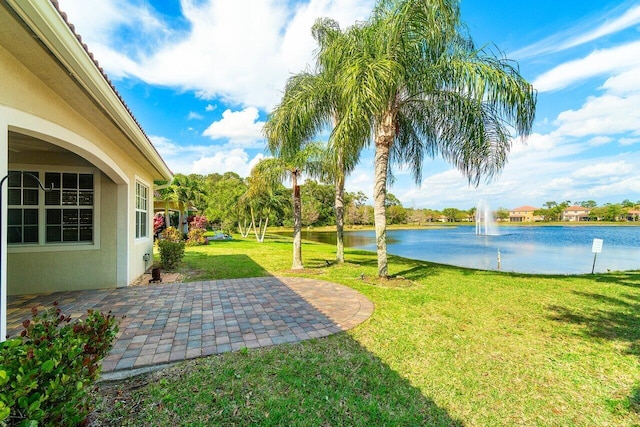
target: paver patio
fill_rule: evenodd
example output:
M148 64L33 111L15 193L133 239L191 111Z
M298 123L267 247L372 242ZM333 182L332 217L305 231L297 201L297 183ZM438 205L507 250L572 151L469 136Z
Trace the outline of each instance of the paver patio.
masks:
M7 333L12 336L21 332L21 322L30 316L30 309L35 306L49 306L57 300L63 312L75 318L85 315L88 309L110 311L120 319L120 331L112 350L102 363L102 372L107 373L145 367L236 350L287 343L326 336L350 329L368 319L373 311L373 304L359 292L338 284L311 279L291 277L262 277L256 278L152 285L103 290L93 290L31 295L8 296Z

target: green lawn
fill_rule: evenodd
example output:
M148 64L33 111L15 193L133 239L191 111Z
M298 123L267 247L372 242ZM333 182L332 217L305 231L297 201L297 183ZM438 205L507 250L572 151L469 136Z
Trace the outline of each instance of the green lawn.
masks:
M477 271L390 256L391 281L377 281L375 254L347 249L345 265L326 265L334 256L333 246L304 242L303 255L306 269L298 274L290 271L292 246L289 239L273 236L261 244L241 239L187 249L183 271L190 280L233 278L261 275L300 275L332 281L357 289L373 301L377 309L368 321L351 331L320 340L265 349L244 351L185 362L166 370L120 382L102 383L95 397L94 425L342 425L589 426L640 426L640 271L580 276L539 276Z

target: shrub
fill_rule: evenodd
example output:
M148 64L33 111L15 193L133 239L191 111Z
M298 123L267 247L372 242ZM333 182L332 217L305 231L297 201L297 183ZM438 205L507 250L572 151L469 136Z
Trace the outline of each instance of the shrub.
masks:
M87 389L98 377L100 368L99 363L111 349L118 327L114 316L90 310L85 321L80 320L70 323L70 317L63 315L55 302L53 306L39 313L36 308L32 309L32 319L23 321L24 329L19 337L0 343L0 425L55 425L74 426L84 421L89 412Z
M156 214L154 217L153 227L154 229L154 235L156 235L161 231L164 226L164 217L160 214Z
M203 215L197 216L199 215L194 215L196 216L190 216L188 220L189 222L190 229L199 229L206 230L207 226L208 226L208 222L207 218Z
M206 231L204 228L193 228L189 230L188 237L186 243L187 246L195 246L207 244L207 240L204 235Z
M160 253L161 265L166 270L175 270L180 264L184 256L185 243L182 241L175 241L166 239L168 240L160 240L158 243L158 248Z
M174 227L167 227L163 232L165 240L173 242L181 242L183 239L183 233Z

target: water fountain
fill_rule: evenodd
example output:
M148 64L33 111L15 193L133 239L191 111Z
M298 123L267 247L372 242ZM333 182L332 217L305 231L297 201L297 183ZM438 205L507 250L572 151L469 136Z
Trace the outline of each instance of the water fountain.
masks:
M495 220L494 215L490 207L489 203L481 199L478 203L476 209L476 235L498 235L497 228Z

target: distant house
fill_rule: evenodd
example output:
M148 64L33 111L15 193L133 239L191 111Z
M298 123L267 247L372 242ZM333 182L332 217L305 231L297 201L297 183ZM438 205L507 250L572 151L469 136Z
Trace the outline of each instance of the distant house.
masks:
M627 221L639 221L640 219L640 210L636 209L631 209L626 213L625 217Z
M562 221L575 222L584 221L588 221L590 217L590 209L580 206L575 205L565 208L562 213Z
M0 175L3 179L1 256L0 299L1 338L5 335L6 295L103 288L127 287L148 268L153 246L152 222L154 180L172 180L171 172L93 57L53 2L42 0L5 0L0 3ZM44 192L39 186L39 182L49 189Z
M534 215L534 211L538 210L538 208L531 206L526 205L518 207L509 211L509 222L529 222L540 221L541 217Z

